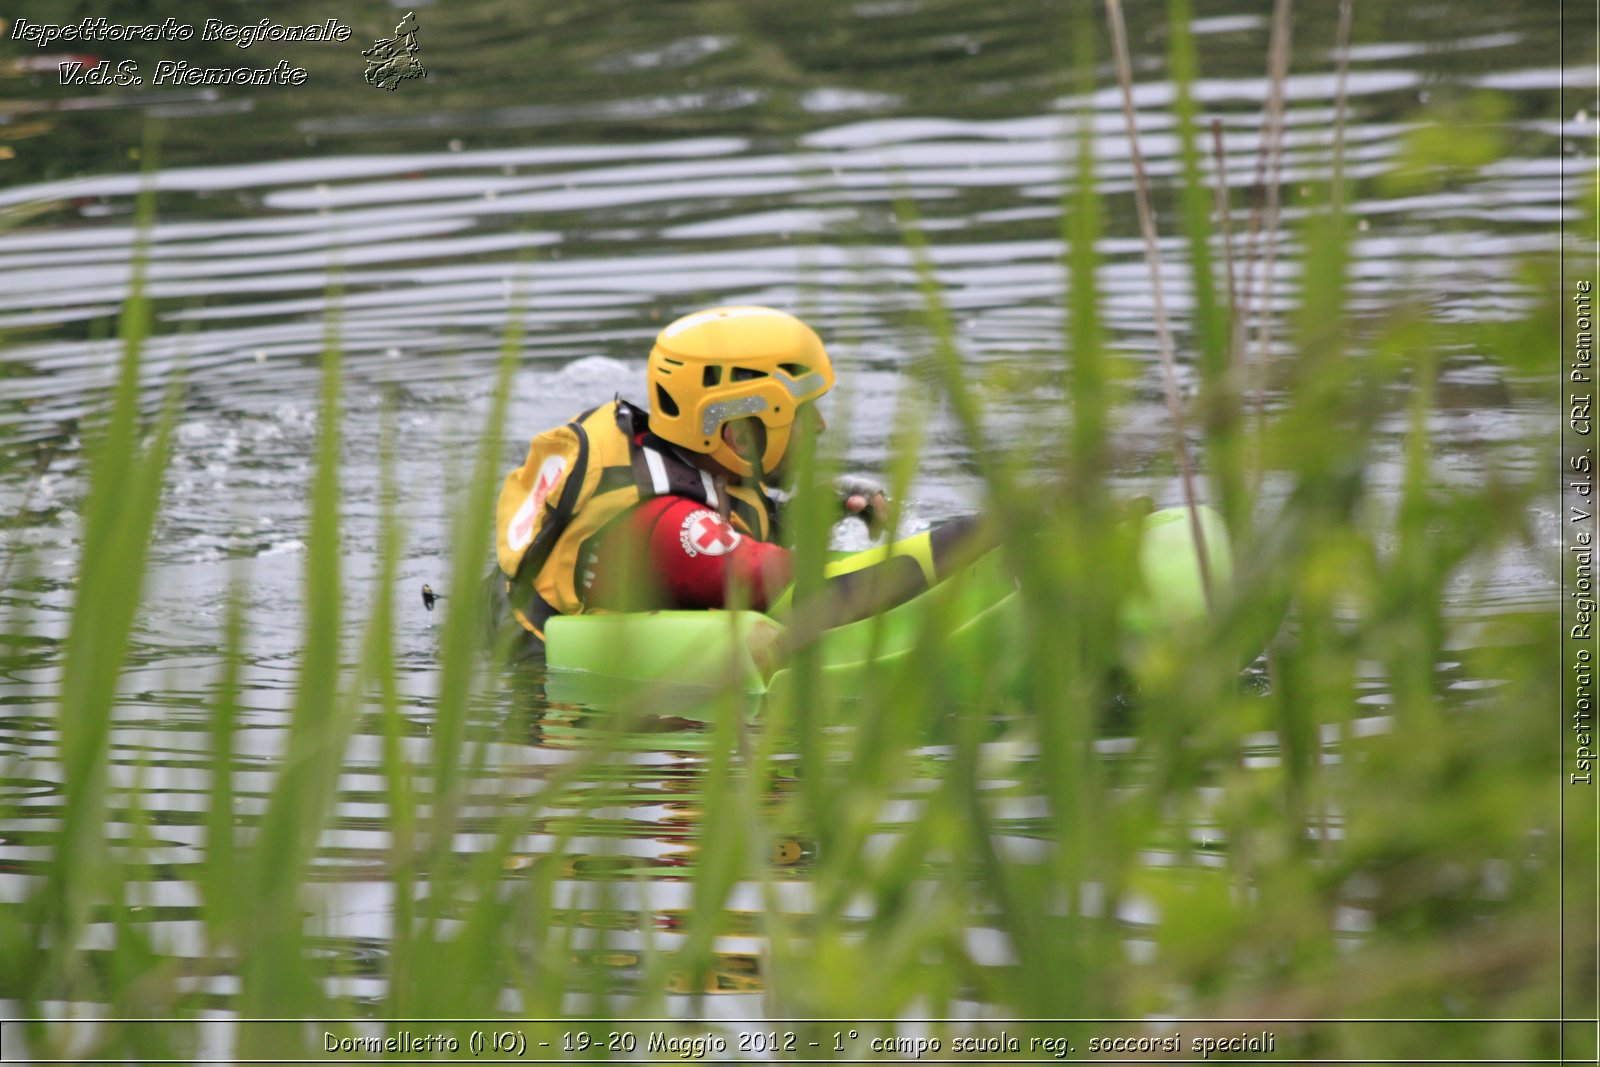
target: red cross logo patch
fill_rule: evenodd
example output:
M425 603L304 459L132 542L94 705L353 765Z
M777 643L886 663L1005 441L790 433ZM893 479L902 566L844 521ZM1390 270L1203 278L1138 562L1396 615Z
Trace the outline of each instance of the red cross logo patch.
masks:
M680 530L680 541L685 552L692 557L702 554L709 556L720 556L731 550L739 543L741 535L715 512L699 508L686 516Z
M519 551L531 543L537 518L546 499L566 472L566 461L564 457L558 455L547 458L540 468L532 492L515 514L508 528L508 542L513 550Z

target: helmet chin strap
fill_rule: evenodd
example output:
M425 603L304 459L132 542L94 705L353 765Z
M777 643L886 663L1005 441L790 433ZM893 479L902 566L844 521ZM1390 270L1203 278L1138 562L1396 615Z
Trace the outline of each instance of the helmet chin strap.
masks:
M752 469L751 480L751 488L760 489L765 479L765 474L762 463L764 448L755 451L749 461Z
M757 433L757 427L764 429L758 421L751 425L754 420L742 420L741 424L729 424L734 440L728 444L732 452L750 467L751 474L740 477L753 488L759 488L764 481L763 459L766 446L765 433Z

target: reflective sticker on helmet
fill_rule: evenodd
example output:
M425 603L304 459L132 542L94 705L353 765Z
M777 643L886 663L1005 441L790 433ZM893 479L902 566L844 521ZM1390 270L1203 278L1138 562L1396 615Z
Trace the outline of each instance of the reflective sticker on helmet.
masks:
M802 398L827 390L826 380L820 373L811 372L798 379L792 379L781 376L777 377L793 397Z
M732 550L741 541L741 536L729 523L714 512L704 509L697 509L687 514L680 528L680 542L687 555L693 557L703 554L709 556L720 556Z
M768 409L769 405L764 398L757 396L746 397L713 403L706 406L702 416L702 433L707 436L714 434L721 425L736 418L760 414Z
M532 492L515 513L508 528L507 541L512 551L521 551L531 543L536 520L545 501L549 494L559 482L567 469L567 458L558 454L547 458L540 468Z

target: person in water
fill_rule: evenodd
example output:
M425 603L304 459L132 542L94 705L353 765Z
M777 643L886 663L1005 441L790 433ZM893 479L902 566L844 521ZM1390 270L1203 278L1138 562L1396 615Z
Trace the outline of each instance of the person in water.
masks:
M497 572L491 577L505 609L537 647L542 647L546 622L556 614L659 609L713 609L740 606L766 611L784 605L793 574L793 553L782 544L779 492L803 435L821 433L826 425L814 402L834 386L834 367L817 333L793 315L764 306L728 306L701 311L673 321L658 335L647 365L648 412L620 398L583 412L567 424L534 437L524 463L506 477L496 509ZM823 626L859 618L920 592L945 573L976 524L962 519L898 544L874 563L827 580L822 607L811 615ZM842 481L843 510L876 523L888 510L880 487L857 478Z

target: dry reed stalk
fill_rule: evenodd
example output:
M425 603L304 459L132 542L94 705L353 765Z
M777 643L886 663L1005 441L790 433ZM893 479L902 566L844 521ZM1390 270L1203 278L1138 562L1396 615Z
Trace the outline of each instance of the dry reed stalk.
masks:
M1262 219L1267 160L1270 153L1271 124L1268 99L1264 97L1259 142L1255 158L1255 170L1249 187L1251 191L1251 208L1246 227L1244 255L1244 276L1238 302L1238 314L1233 321L1229 347L1236 360L1242 364L1247 362L1246 337L1251 310L1258 241ZM1271 40L1276 40L1276 16Z
M1347 95L1350 44L1353 16L1353 0L1341 0L1337 32L1336 55L1337 72L1336 79L1336 114L1334 144L1333 177L1331 199L1333 212L1336 216L1343 208L1343 192L1345 141L1348 102Z
M1292 0L1276 0L1269 56L1269 82L1267 103L1269 139L1269 158L1264 211L1265 245L1261 291L1261 313L1258 318L1256 341L1256 356L1253 366L1255 408L1259 416L1265 409L1266 366L1269 357L1272 333L1272 294L1280 212L1283 145L1285 130L1286 93L1285 88L1288 67Z
M1227 284L1230 330L1237 319L1239 313L1230 199L1226 168L1226 155L1221 120L1213 119L1211 126L1212 131L1216 178L1216 207L1218 227L1221 233Z
M1347 88L1353 0L1341 0L1336 38L1336 110L1331 197L1331 210L1335 217L1343 210L1344 138L1347 114ZM1331 854L1331 816L1325 797L1319 802L1320 838L1321 850L1325 858ZM1336 748L1343 752L1347 740L1344 722L1333 723Z
M1135 183L1135 198L1145 249L1165 392L1185 501L1194 540L1202 585L1208 605L1212 602L1212 587L1205 536L1197 509L1192 466L1185 434L1181 399L1178 391L1174 342L1166 309L1161 276L1158 242L1149 195L1149 185L1140 150L1132 90L1131 66L1120 0L1105 0L1112 33L1117 72L1122 94L1123 106Z

